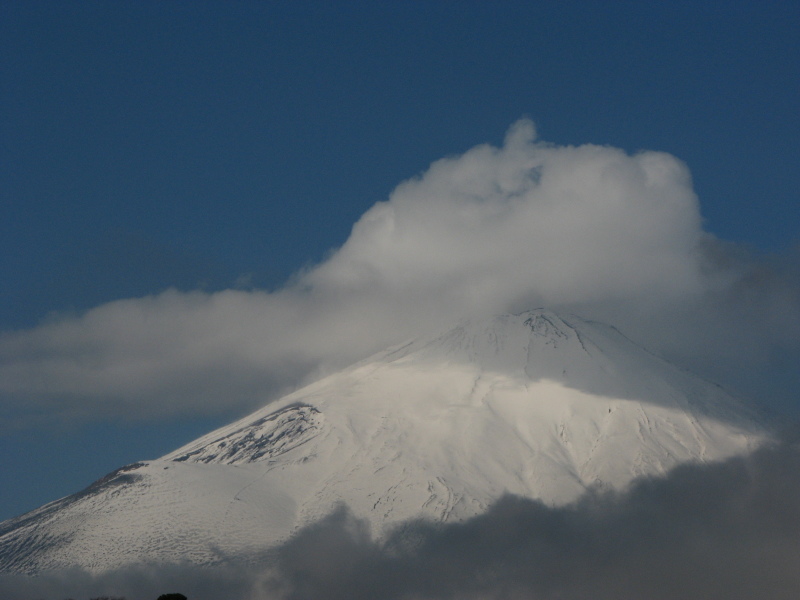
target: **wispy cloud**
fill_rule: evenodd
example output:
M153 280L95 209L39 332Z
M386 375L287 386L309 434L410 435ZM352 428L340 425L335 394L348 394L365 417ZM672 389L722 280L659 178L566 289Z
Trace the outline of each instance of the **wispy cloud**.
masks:
M378 202L359 219L346 242L322 263L297 274L285 287L274 292L234 289L213 293L168 291L155 296L111 302L77 316L53 317L33 329L0 334L0 421L7 426L62 419L133 418L156 419L174 415L234 413L262 404L284 390L407 338L446 326L457 317L514 311L541 305L564 308L613 323L634 339L688 366L694 366L751 391L770 381L773 395L787 397L779 376L771 372L774 353L800 352L800 287L795 279L706 234L688 168L676 158L660 152L628 153L606 146L563 147L536 140L533 123L524 119L511 127L501 148L481 144L462 155L438 160L424 173L399 185L385 202Z

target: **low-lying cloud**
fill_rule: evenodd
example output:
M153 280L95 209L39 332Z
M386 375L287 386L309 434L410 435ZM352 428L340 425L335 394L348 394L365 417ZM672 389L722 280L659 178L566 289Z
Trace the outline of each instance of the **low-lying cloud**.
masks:
M373 539L366 524L352 517L344 508L304 530L255 565L229 565L211 569L161 565L135 568L97 576L79 572L45 574L37 578L0 575L0 593L17 600L83 598L107 595L146 600L176 590L195 600L234 598L245 600L471 600L640 600L676 600L695 597L707 600L796 599L800 594L800 445L790 439L717 464L680 466L663 478L641 479L625 492L590 492L573 504L554 509L534 500L506 496L485 513L466 522L442 525L423 522L407 523L383 540Z
M181 415L236 413L264 404L282 391L413 336L447 327L453 320L543 306L565 309L613 323L637 342L752 394L769 383L769 395L787 402L791 367L776 374L774 356L800 352L800 292L797 280L706 234L688 168L673 156L658 152L627 153L607 146L557 146L536 140L533 123L524 119L511 127L502 148L480 145L462 155L438 160L424 173L397 186L387 201L377 203L357 221L348 240L325 261L300 273L278 291L165 292L154 296L111 302L77 316L51 317L36 328L0 334L0 424L27 425L45 420L116 418L151 419Z

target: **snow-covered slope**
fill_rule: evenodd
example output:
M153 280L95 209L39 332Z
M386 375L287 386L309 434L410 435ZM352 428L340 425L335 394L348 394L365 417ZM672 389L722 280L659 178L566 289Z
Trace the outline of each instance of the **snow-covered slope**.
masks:
M683 461L713 461L752 449L769 435L757 417L718 388L653 356L610 327L541 309L479 322L466 322L442 335L393 348L291 394L241 420L209 434L161 458L121 468L85 490L0 525L0 570L29 572L74 565L98 571L140 561L188 561L206 565L231 556L250 557L331 511L340 501L371 522L376 533L400 521L419 516L446 521L474 516L506 492L560 504L574 499L591 485L622 487L636 476L662 473Z

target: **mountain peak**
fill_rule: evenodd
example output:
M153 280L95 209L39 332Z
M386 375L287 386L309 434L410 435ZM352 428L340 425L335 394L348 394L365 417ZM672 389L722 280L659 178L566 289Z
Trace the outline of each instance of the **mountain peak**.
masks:
M484 320L465 320L444 333L398 345L297 391L240 420L200 438L159 459L139 464L99 485L0 525L0 569L30 572L48 568L76 566L102 571L138 560L163 561L182 556L206 565L226 556L250 557L326 514L342 501L380 532L405 519L422 517L445 522L477 515L506 492L557 504L569 502L593 486L623 487L637 476L662 474L680 462L717 460L752 449L770 435L757 419L720 389L677 368L639 347L611 327L543 308Z

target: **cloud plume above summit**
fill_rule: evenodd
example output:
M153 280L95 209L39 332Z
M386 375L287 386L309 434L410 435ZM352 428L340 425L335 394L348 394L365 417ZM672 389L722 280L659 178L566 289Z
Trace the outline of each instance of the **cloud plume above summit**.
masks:
M791 355L800 349L800 293L797 278L705 233L688 166L669 154L646 151L631 155L619 149L600 145L558 146L537 140L533 123L523 119L511 127L501 148L482 144L461 155L435 161L426 172L400 184L384 202L378 202L355 223L348 239L324 261L297 274L277 291L164 292L156 295L106 303L77 316L54 316L32 329L0 334L0 423L26 424L44 419L155 418L186 414L235 413L263 404L282 391L413 336L447 327L454 319L549 306L604 320L651 349L748 392L769 381L774 397L787 397L786 373L771 373L775 355Z

